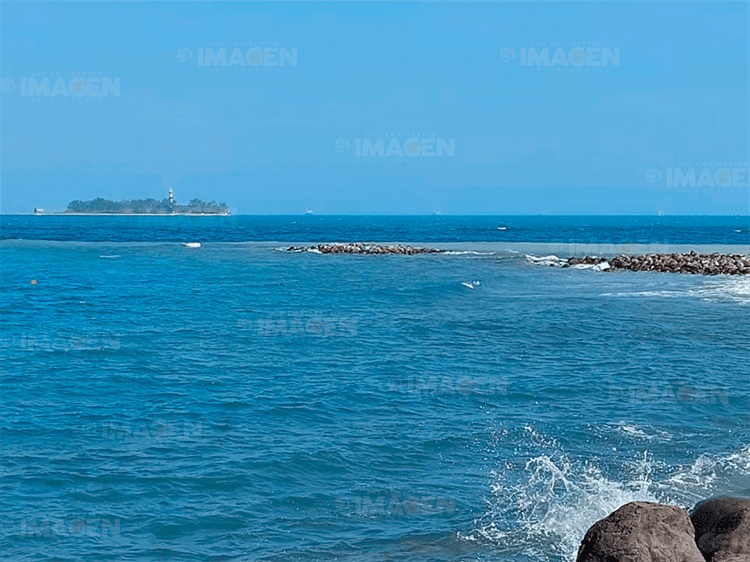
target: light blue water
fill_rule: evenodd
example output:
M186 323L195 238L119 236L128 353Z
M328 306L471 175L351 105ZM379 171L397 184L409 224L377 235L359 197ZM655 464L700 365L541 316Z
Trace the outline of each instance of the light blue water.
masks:
M98 227L86 222L90 217L65 217L68 223L35 238L12 233L4 216L2 242L1 549L5 560L424 560L569 561L589 525L630 499L653 499L690 507L699 499L722 492L750 496L750 284L747 278L633 272L602 272L540 266L525 257L524 245L485 245L482 252L418 256L317 255L276 250L281 244L200 237L200 226L188 233L204 246L193 250L167 224L155 241L121 240L123 233L105 216ZM703 243L721 243L711 229L741 229L731 219L710 227ZM379 238L364 226L348 240ZM658 229L644 242L671 240ZM392 240L420 241L415 233Z

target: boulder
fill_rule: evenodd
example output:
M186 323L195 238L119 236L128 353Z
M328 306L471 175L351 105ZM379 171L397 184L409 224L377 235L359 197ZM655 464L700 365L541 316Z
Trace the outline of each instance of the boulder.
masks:
M690 517L695 529L695 541L707 562L750 562L750 500L740 498L720 497L707 500L697 505Z
M578 551L577 562L705 562L694 541L694 532L693 525L686 511L677 507L647 502L631 502L621 507L610 515L594 524L587 532Z

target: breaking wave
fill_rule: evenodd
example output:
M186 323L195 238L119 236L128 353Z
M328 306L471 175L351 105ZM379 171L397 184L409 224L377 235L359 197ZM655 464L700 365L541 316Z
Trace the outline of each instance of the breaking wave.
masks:
M603 293L602 296L613 297L648 297L671 298L683 298L688 297L699 298L707 302L725 302L729 301L744 305L750 305L750 277L717 276L702 281L695 285L676 286L671 284L669 289L664 289L610 293Z
M507 462L490 473L490 492L486 498L487 514L475 522L475 528L467 534L458 533L461 540L485 542L499 560L574 562L580 542L591 525L628 502L637 501L658 502L690 509L700 500L720 494L746 495L750 493L750 444L726 456L701 455L689 465L673 466L657 458L647 450L632 455L623 462L619 474L615 476L603 465L612 466L597 458L584 461L574 459L552 440L552 450L542 454L529 455L520 467ZM621 430L633 437L647 440L665 435L650 435L639 428L622 425ZM526 429L534 434L533 428Z

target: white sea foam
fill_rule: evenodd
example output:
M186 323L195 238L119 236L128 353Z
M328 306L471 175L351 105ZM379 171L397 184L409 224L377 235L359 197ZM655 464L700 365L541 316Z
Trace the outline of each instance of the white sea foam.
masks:
M667 441L671 440L673 436L669 432L657 430L644 430L633 424L621 424L617 426L617 430L629 436L649 441L654 440L663 441Z
M103 259L114 259L119 258L122 256L120 255L100 255L99 257Z
M734 467L750 475L750 443L749 445L730 455L726 458L726 462L729 466Z
M610 268L609 262L604 261L597 264L576 264L569 267L575 269L589 269L597 271L603 271Z
M693 464L676 471L664 482L657 485L668 493L674 494L679 491L680 498L685 498L684 502L693 505L699 501L713 495L735 495L746 496L750 490L750 444L725 457L720 457L704 454L697 458Z
M567 264L567 260L554 255L540 256L542 257L526 254L525 256L528 262L535 265L562 267ZM598 264L576 264L568 267L572 269L579 269L583 270L588 269L596 271L603 271L610 268L609 262L603 261Z
M608 293L601 294L601 296L620 297L659 297L670 298L683 297L687 296L687 292L683 291L675 291L662 290L658 291L638 291L630 292Z
M750 277L745 276L741 277L732 277L722 276L721 278L711 279L696 287L691 288L688 292L689 295L702 298L707 301L731 300L741 304L750 305Z
M527 261L535 265L552 266L561 267L567 262L564 260L555 255L550 255L539 257L527 254L525 256Z
M499 557L520 557L524 559L574 562L580 542L591 525L628 502L647 501L690 508L700 500L718 494L746 493L750 484L750 445L723 457L704 454L687 466L670 466L658 460L647 450L620 461L622 475L617 477L605 473L601 459L594 458L585 462L572 460L554 441L540 436L532 429L528 435L537 446L546 443L547 453L528 456L519 478L519 468L508 462L491 473L486 515L475 522L475 528L468 533L458 533L462 540L490 542ZM663 438L667 435L630 425L621 425L620 429L631 437L646 440Z
M460 251L456 251L450 250L452 251L444 251L440 253L443 255L493 255L495 252L483 252L470 250Z
M707 302L722 302L730 301L745 305L750 305L750 277L745 276L741 277L722 275L706 279L695 285L685 285L682 289L634 291L630 292L604 293L600 296L617 297L647 297L670 298L700 298Z
M510 483L502 471L493 473L487 522L467 535L482 538L491 542L508 555L514 553L542 560L574 560L578 545L591 525L629 501L659 501L650 488L650 461L646 455L635 464L627 481L619 482L607 478L595 464L576 465L565 455L544 455L530 457L524 468L525 480L516 484ZM497 522L515 520L511 525Z
M562 259L557 256L553 255L549 255L540 257L527 254L526 253L526 258L531 261L533 262L548 261L559 261Z

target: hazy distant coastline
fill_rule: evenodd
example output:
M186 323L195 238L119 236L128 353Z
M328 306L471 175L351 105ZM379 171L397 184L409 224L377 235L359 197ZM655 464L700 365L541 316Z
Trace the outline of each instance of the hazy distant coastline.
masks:
M170 188L168 197L162 200L150 199L140 199L116 201L100 198L88 201L73 200L65 211L51 213L45 212L43 208L35 208L33 212L37 215L62 215L135 216L225 216L230 214L227 203L214 201L208 202L195 198L186 205L178 205L174 197L174 192Z
M230 216L230 212L200 213L189 212L171 213L140 213L118 212L70 212L66 211L58 212L47 212L42 211L38 212L34 212L35 215L52 216L167 216L165 217L174 216Z

